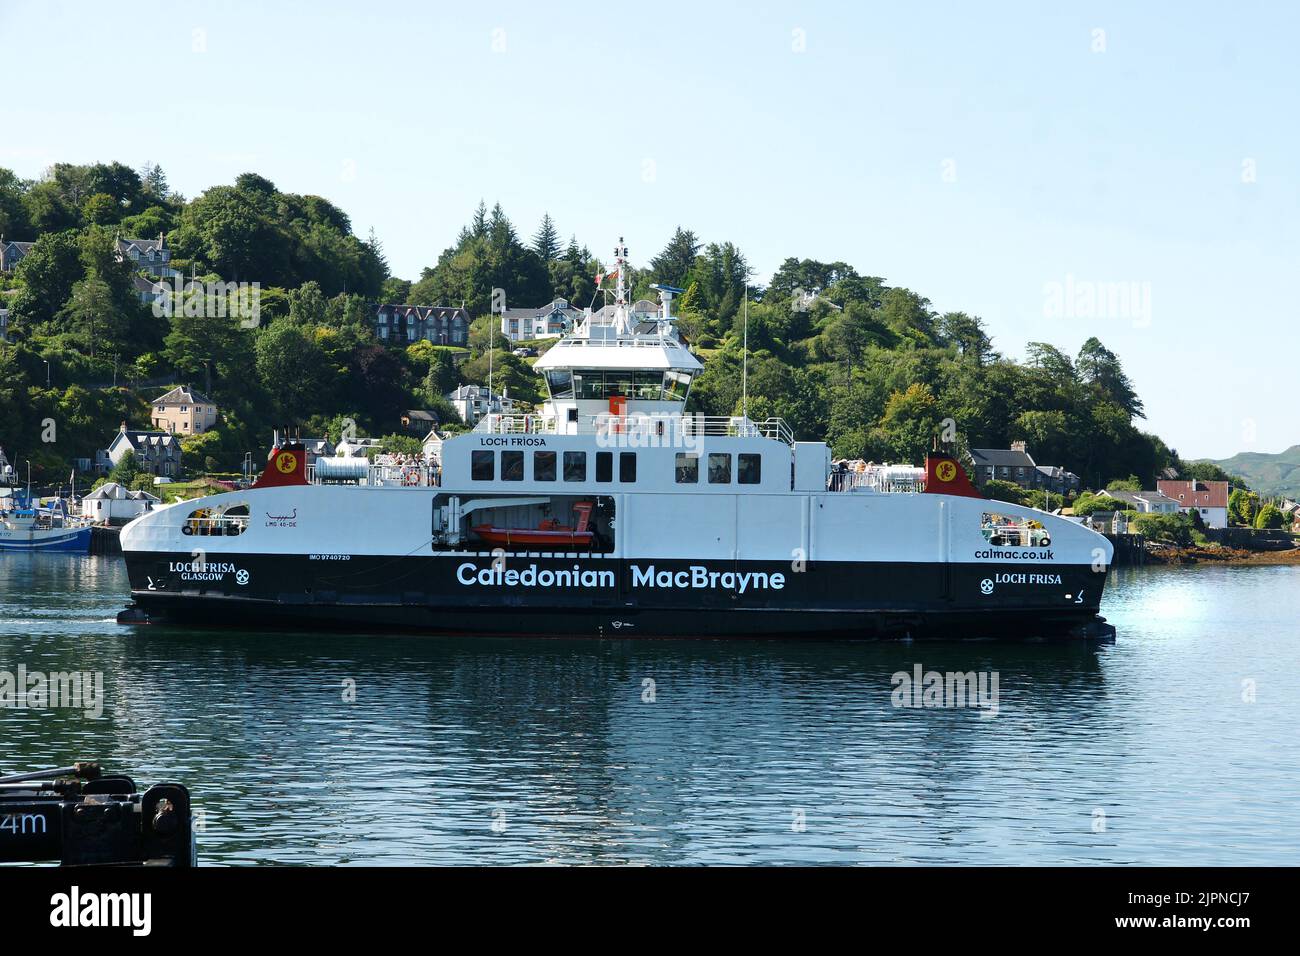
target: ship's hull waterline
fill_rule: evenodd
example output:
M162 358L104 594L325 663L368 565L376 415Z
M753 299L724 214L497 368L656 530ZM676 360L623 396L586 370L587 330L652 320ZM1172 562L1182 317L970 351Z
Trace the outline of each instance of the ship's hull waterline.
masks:
M829 562L794 563L643 560L595 557L470 554L412 556L220 554L197 562L189 553L137 552L126 555L135 605L122 619L187 626L473 635L521 635L612 638L723 638L752 637L862 639L893 638L943 639L1059 637L1111 639L1114 632L1095 615L1106 573L1081 564L1028 569L1022 564L969 564Z

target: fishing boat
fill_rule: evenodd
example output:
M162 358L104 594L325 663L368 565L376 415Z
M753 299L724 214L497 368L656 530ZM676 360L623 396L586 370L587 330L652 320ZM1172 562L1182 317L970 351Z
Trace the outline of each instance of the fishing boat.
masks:
M7 500L15 502L15 507L0 511L0 551L65 552L88 554L91 548L92 525L83 519L69 514L63 500L43 506L11 496Z
M575 635L635 637L942 638L1036 636L1111 640L1115 630L1097 614L1113 550L1105 537L1059 516L982 497L954 455L937 449L920 469L836 470L825 442L799 441L782 420L700 416L686 410L691 383L704 367L678 333L671 302L682 290L658 285L659 305L628 302L627 248L620 239L614 253L613 302L590 310L535 362L547 395L537 413L503 410L485 415L470 432L445 439L437 461L308 460L301 444L279 442L254 486L152 511L128 523L120 534L133 600L120 621L485 635Z

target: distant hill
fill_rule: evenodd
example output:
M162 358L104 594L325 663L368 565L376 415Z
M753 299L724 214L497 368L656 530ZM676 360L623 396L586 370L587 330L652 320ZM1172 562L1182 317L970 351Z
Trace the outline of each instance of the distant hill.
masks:
M1300 498L1300 443L1278 453L1241 453L1224 460L1212 461L1229 473L1239 475L1244 478L1251 488L1266 496L1286 495L1293 498Z

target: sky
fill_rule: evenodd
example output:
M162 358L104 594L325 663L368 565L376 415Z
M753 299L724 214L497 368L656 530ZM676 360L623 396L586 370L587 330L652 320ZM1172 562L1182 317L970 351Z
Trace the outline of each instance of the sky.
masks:
M1188 458L1280 451L1300 441L1295 395L1300 244L1300 58L1294 54L1300 7L1286 3L844 3L792 2L611 4L514 2L444 3L170 3L147 15L122 4L0 1L0 40L9 92L0 108L0 165L33 179L55 162L156 162L187 198L253 170L290 192L321 194L346 210L360 236L374 228L395 275L415 279L453 240L480 200L499 203L527 238L545 213L600 257L623 235L635 264L648 262L680 224L706 241L735 241L763 281L789 256L843 262L929 297L935 309L980 315L1003 355L1022 358L1027 341L1046 341L1073 355L1092 334L1119 355L1147 409L1144 425Z

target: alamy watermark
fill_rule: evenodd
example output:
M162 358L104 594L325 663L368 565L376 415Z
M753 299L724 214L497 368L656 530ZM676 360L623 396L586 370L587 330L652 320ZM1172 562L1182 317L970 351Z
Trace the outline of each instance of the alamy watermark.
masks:
M260 282L209 282L193 279L185 282L180 276L172 278L170 288L166 282L158 281L154 286L152 309L155 318L170 318L174 315L199 318L237 318L242 328L257 328L260 324Z
M1050 319L1112 319L1131 320L1135 328L1145 328L1151 325L1151 283L1147 281L1101 281L1081 280L1068 273L1062 281L1053 280L1045 283L1043 290L1044 298L1043 315Z
M0 670L0 709L18 710L81 709L86 717L97 718L104 713L103 672L52 672L28 671L25 664L19 664L16 671Z
M897 708L959 708L972 707L980 709L980 718L995 718L999 711L999 671L938 672L933 670L925 672L922 664L916 662L911 673L904 671L895 672L890 679L894 689L891 694L891 704Z

